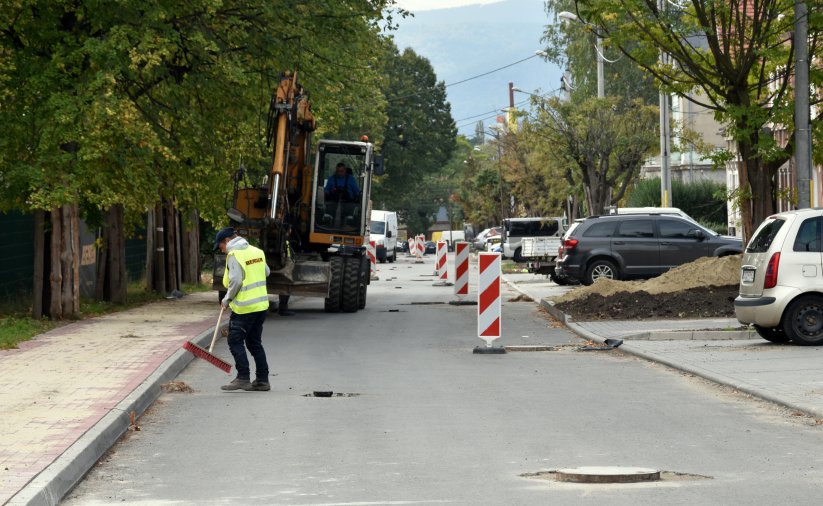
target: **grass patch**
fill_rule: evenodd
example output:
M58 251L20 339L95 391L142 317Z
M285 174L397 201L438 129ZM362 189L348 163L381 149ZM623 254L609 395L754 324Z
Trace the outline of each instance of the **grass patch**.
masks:
M30 316L30 307L26 307L18 300L0 305L0 345L0 349L7 349L16 348L18 344L50 330L62 324L70 323L70 321L56 322L46 319L36 320ZM127 302L123 304L116 304L109 302L83 298L80 305L80 319L89 318L133 308L148 303L164 299L163 295L146 291L142 282L129 284L127 291ZM186 294L208 291L212 288L209 284L183 284L182 291Z
M45 332L55 327L55 323L45 319L40 320L36 320L32 318L18 315L9 315L0 317L0 349L6 349L15 348L19 342L25 341L30 339L34 336Z

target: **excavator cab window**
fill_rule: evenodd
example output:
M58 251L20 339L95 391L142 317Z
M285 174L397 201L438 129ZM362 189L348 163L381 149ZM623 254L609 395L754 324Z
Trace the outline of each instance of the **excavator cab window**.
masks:
M363 235L363 220L364 198L363 191L366 174L367 151L365 147L354 145L320 145L319 150L317 188L317 198L315 204L315 232L348 235Z

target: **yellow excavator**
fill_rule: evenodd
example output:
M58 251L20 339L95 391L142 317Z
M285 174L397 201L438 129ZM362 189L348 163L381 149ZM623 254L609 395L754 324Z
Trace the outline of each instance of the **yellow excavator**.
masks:
M355 142L323 139L317 142L314 163L311 163L312 137L316 125L307 93L298 81L297 73L285 72L272 97L268 117L267 138L272 154L270 169L257 181L250 181L243 168L234 177L234 204L227 212L231 224L241 235L258 241L272 272L267 281L269 294L324 297L326 312L354 312L365 307L370 274L370 265L365 251L372 177L384 173L382 158L375 154L374 145L365 138ZM214 288L219 290L226 257L217 257L215 264Z

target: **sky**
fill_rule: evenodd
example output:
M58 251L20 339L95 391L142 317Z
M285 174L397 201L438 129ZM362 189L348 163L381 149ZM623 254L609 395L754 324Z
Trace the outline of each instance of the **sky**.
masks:
M534 56L535 51L544 48L540 40L549 19L542 0L401 0L402 7L411 9L415 16L399 21L399 28L393 35L399 48L411 47L415 52L429 59L439 79L449 85L522 60L527 60L510 67L464 83L447 87L447 95L459 133L472 137L478 120L483 120L486 127L493 124L497 115L502 115L501 109L508 106L508 82L513 82L516 87L528 92L544 94L551 93L559 87L561 71L558 67ZM521 108L528 108L529 94L515 93L515 103L521 103Z

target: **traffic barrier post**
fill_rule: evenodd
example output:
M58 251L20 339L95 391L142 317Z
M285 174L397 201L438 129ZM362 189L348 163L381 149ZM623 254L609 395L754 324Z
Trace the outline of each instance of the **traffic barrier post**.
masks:
M501 347L494 347L492 342L501 337L502 333L501 272L501 255L497 253L480 253L478 264L478 337L485 341L486 347L474 347L474 353L483 354L498 354L505 353L505 349Z

